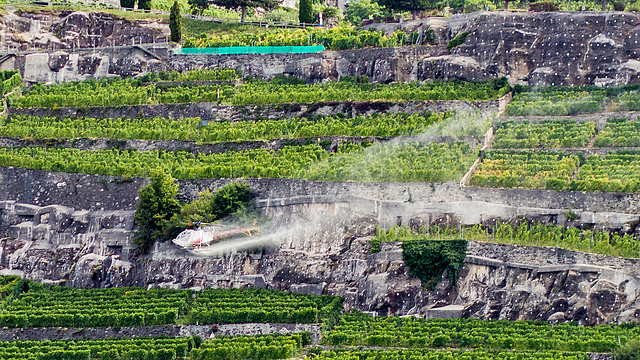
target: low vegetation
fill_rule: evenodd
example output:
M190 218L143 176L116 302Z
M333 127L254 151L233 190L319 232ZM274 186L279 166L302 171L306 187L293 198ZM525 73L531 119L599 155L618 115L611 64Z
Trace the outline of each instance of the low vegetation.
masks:
M330 296L316 296L269 290L251 289L208 289L202 291L134 288L76 289L58 286L43 285L39 283L8 277L8 282L14 284L14 291L3 298L0 313L0 326L12 328L41 327L72 327L76 328L126 326L150 326L183 323L188 324L265 323L315 323L338 316L342 310L342 298Z
M507 107L506 115L519 116L552 116L571 115L602 112L606 109L613 111L635 111L640 110L640 100L639 85L629 85L618 87L608 87L604 88L595 86L559 87L554 86L542 88L536 88L518 85L514 87L514 96L512 101Z
M308 85L294 79L276 79L270 82L247 79L243 85L221 84L212 85L174 84L165 85L145 82L141 79L114 79L90 80L52 85L34 84L23 96L12 101L11 106L30 108L34 107L55 108L66 106L76 107L137 105L148 104L209 102L238 105L258 104L311 103L334 101L367 101L472 100L488 100L500 97L509 91L510 87L504 78L486 82L473 83L459 82L433 82L422 84L415 83L383 84L357 83L353 81L313 84ZM209 78L208 74L202 72L195 75L185 75L190 79Z
M493 148L535 149L536 148L561 148L584 147L591 139L595 134L595 123L591 122L578 122L575 120L568 120L546 119L538 122L525 120L523 121L514 120L497 123L495 126L495 137L492 143Z
M147 177L159 169L178 179L219 178L296 178L332 181L358 180L363 181L447 181L459 179L475 158L475 154L466 143L434 144L414 142L387 145L363 143L359 144L346 142L337 148L335 152L327 152L322 143L304 145L284 146L281 150L256 149L206 154L195 154L185 150L176 151L158 150L144 151L111 149L94 151L63 148L0 148L0 166L16 166L41 170L133 177Z
M355 49L367 47L391 47L416 44L420 38L420 33L416 32L408 34L402 31L397 31L388 36L382 31L357 30L349 27L326 29L313 28L305 29L293 29L273 31L238 33L199 34L185 39L183 47L219 47L242 46L299 46L322 45L329 50L340 50ZM432 33L429 38L433 41Z
M425 225L413 230L407 227L394 227L378 229L377 236L372 239L372 251L378 251L382 242L399 241L406 243L416 241L430 241L463 239L471 241L478 241L527 246L547 246L592 253L631 258L640 258L640 246L634 234L615 231L606 231L602 230L540 223L518 219L512 222L498 223L493 226L483 226L479 224L468 226ZM569 221L579 220L575 213L570 212L565 215Z
M0 136L17 138L54 139L99 138L157 140L182 140L209 143L277 139L284 138L316 138L322 136L400 136L419 135L432 125L443 121L451 116L450 113L399 114L360 116L350 118L340 114L336 115L272 120L266 119L254 121L211 121L205 124L198 118L167 119L163 118L72 118L16 116L0 121Z
M581 153L574 154L561 152L538 151L534 152L511 150L496 150L486 152L482 163L471 179L471 184L477 186L547 189L552 190L582 191L623 192L631 193L640 191L640 179L636 176L640 170L640 154L636 151L613 151L604 156L596 155L585 156Z
M552 325L543 321L494 321L471 319L447 319L427 320L410 317L381 317L373 318L359 314L345 315L341 323L323 337L323 344L337 346L366 346L397 347L413 349L432 348L480 349L487 352L513 351L542 352L541 359L555 359L554 352L566 352L570 359L584 359L584 353L580 355L574 352L612 352L618 349L620 342L624 344L638 336L640 327L631 324L623 326L601 325L591 327L579 326L575 323L560 323Z

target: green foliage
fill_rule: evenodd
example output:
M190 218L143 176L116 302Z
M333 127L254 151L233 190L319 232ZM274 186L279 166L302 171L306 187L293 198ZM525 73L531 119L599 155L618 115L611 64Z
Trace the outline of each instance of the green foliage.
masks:
M300 0L299 3L299 21L302 23L312 23L313 21L313 11L312 0Z
M255 8L259 7L264 9L268 11L276 8L279 4L279 0L215 0L211 1L216 5L228 9L236 9L240 8L242 13L241 17L241 21L245 20L247 8Z
M391 16L391 13L385 8L381 6L376 2L371 0L359 0L361 1L353 2L355 1L350 2L348 7L345 12L345 20L356 26L360 26L363 19L368 19L370 14L375 18L386 17Z
M420 279L423 285L432 290L435 289L436 285L441 281L443 273L447 272L450 287L455 287L459 270L463 265L467 249L467 241L463 240L448 240L444 241L422 240L417 240L402 243L403 252L403 260L409 268L409 273L410 277L416 277Z
M268 290L251 289L247 290L234 290L209 289L199 294L193 304L192 315L192 323L205 324L267 322L298 323L314 323L337 316L342 310L342 298L330 296L314 296Z
M599 132L594 144L597 147L607 147L611 146L618 147L640 147L640 122L636 121L632 121L625 118L613 118L607 120L605 128Z
M636 338L627 342L627 343L616 350L615 355L615 360L635 360L640 359L640 339Z
M507 115L516 116L562 116L589 113L603 112L605 108L609 107L611 111L635 111L640 110L640 85L635 84L618 87L610 87L604 88L591 85L572 87L562 87L554 86L542 88L534 88L527 86L514 86L514 96L506 111Z
M136 79L116 79L90 80L52 85L34 84L25 95L13 101L14 107L46 107L75 106L79 107L96 106L115 106L145 104L211 102L237 105L287 103L307 103L350 100L357 101L366 101L379 100L392 101L409 100L413 101L426 100L487 100L499 97L509 91L510 87L504 78L484 82L470 83L457 81L443 82L437 81L421 84L416 83L380 84L360 84L348 82L320 83L309 85L295 85L281 84L262 81L247 81L241 85L222 84L197 86L190 84L178 85L148 84Z
M235 224L240 224L249 223L257 219L258 213L254 199L255 196L249 186L244 183L231 183L220 188L213 194L208 190L199 194L198 198L191 202L183 205L178 213L171 219L171 223L176 227L180 229L187 227L192 227L194 223L201 222L213 222L217 220L227 220Z
M211 200L213 196L209 190L199 193L197 198L190 202L182 205L179 213L175 215L171 220L172 225L178 228L183 228L194 227L199 222L205 221L206 222L211 222L215 220L211 215Z
M138 0L138 9L143 10L151 10L151 0Z
M150 72L137 78L137 85L142 85L146 83L166 81L178 82L189 81L218 81L222 82L227 81L232 81L240 78L237 70L226 68L215 68L213 69L198 69L185 72L172 71L166 72Z
M516 187L527 188L547 188L548 180L553 179L565 182L570 182L573 175L579 167L581 159L578 155L544 151L531 152L527 151L496 150L486 152L483 161L471 179L471 184L478 186Z
M450 41L447 45L447 49L449 52L454 48L458 47L459 46L465 42L469 32L464 32L459 34Z
M102 175L145 176L160 168L178 179L203 178L230 178L247 177L300 178L312 180L341 181L353 180L364 181L447 181L459 179L474 160L475 155L466 143L436 144L432 143L408 142L375 145L366 150L368 144L344 143L336 153L327 153L320 143L296 146L285 146L280 150L273 152L264 148L240 151L228 151L224 153L196 154L185 151L143 151L113 149L92 151L63 148L0 148L0 166L16 166L51 171L90 173ZM154 226L148 229L148 236L159 237L157 230L163 228Z
M209 341L203 343L201 347L192 350L190 354L190 359L197 360L230 360L253 359L284 359L293 358L296 350L300 349L304 344L305 338L309 334L301 333L300 334L284 335L270 335L248 336L229 337L221 336Z
M423 240L448 240L457 239L529 246L547 246L592 253L631 258L638 258L640 251L640 245L633 234L622 234L616 231L611 232L607 231L588 230L519 220L512 223L501 223L494 226L482 226L478 224L471 226L450 226L426 225L416 229L395 226L387 229L378 229L376 237L372 239L372 245L376 246L383 242ZM570 210L566 215L569 220L577 220L579 215Z
M134 218L136 224L138 228L134 235L134 244L140 245L145 249L150 248L157 239L164 239L164 234L170 219L180 210L180 205L177 199L178 187L173 178L164 172L160 171L155 171L151 177L151 184L143 187L139 191L139 201Z
M339 9L338 8L329 6L329 7L324 8L322 11L323 16L325 19L339 17L340 13Z
M186 39L183 47L220 47L243 46L293 46L324 45L327 50L337 50L356 49L366 47L392 47L412 44L412 38L404 32L399 30L387 37L383 31L365 30L358 30L348 27L340 27L329 29L319 29L312 26L305 29L283 29L278 31L264 32L251 32L232 34L221 33L217 34L200 34Z
M298 10L281 6L264 15L266 19L274 22L295 23L299 21L298 14Z
M320 136L340 135L351 136L385 136L418 135L434 124L440 123L449 118L453 113L427 113L423 115L398 114L362 116L346 118L340 114L336 116L271 120L267 119L255 121L212 121L205 125L197 118L166 119L162 118L108 119L86 118L72 118L12 116L5 124L0 123L0 136L20 138L100 138L157 140L186 140L204 143L275 139L282 138L316 138Z
M429 360L433 359L444 360L494 360L511 359L518 360L522 359L533 360L590 360L583 352L534 351L493 351L478 349L471 350L453 349L414 349L407 350L397 349L338 349L336 350L327 350L321 353L316 359L321 360L350 360L354 359L365 360L376 360L380 359L397 360ZM419 340L425 339L425 337L420 337ZM436 336L439 339L444 336Z
M492 148L520 148L524 149L543 148L553 148L560 147L564 148L579 147L584 147L595 134L595 123L591 122L579 122L575 120L565 120L546 119L538 121L523 121L513 120L497 123L495 127L495 138L492 144Z
M165 338L156 338L112 339L94 340L57 340L35 341L8 341L0 343L0 360L77 360L98 359L102 360L121 359L169 360L177 357L184 358L187 354L188 338Z
M460 179L476 158L476 153L471 150L468 144L460 142L453 142L444 144L417 142L405 142L374 145L369 148L356 148L352 150L344 146L335 156L331 156L326 161L311 163L306 170L300 173L300 177L308 180L331 181L394 181L408 182L419 181L448 181Z
M211 199L211 213L218 219L222 219L228 216L234 217L243 216L250 216L258 214L253 201L254 195L248 184L234 182L218 189Z
M182 33L182 17L180 11L179 5L177 1L175 1L173 6L171 7L169 25L171 33L171 41L178 43L181 41Z
M399 359L476 359L471 353L467 358L467 351L479 351L477 359L563 359L586 360L585 352L612 352L619 347L619 339L623 344L640 336L640 328L635 324L628 326L599 325L595 326L580 326L575 323L558 323L552 325L544 321L520 321L464 319L438 319L428 320L411 317L364 317L360 315L345 314L337 326L323 336L322 344L339 347L392 346L396 348L407 348L406 357L386 357L380 349L371 350L377 355L372 358ZM463 353L451 353L447 355L451 350L434 353L427 349L442 346L462 349ZM425 351L433 357L421 357L421 351ZM359 358L368 358L361 352ZM570 352L563 356L561 352Z
M415 12L421 11L429 9L433 9L438 7L437 1L431 0L377 0L378 4L387 8L392 9L395 11L400 12L406 11Z
M187 315L181 322L206 324L254 322L297 323L336 322L342 310L342 298L331 296L317 296L291 293L272 290L250 289L209 289L195 293L191 290L150 289L136 288L76 289L57 286L47 286L26 280L22 281L13 277L0 277L0 283L11 284L21 283L22 290L8 296L3 300L0 312L0 327L67 327L152 326L178 323L178 318Z
M209 8L209 1L207 0L188 0L188 3L192 10L192 13L196 14L194 13L202 14L205 10Z
M241 14L236 7L228 9L211 3L209 3L207 7L200 11L200 15L218 18L235 19L241 19ZM164 11L170 11L170 9L176 0L150 0L152 9L156 9ZM189 0L177 0L178 1L181 13L191 13L194 9L189 2ZM193 25L195 22L204 25L216 26L211 21L201 20L193 20L186 18L184 20L185 25ZM257 18L250 13L246 18L253 19Z
M640 166L640 154L633 151L619 151L609 152L606 156L592 155L585 158L581 153L570 154L542 151L531 152L525 151L509 151L496 150L486 152L483 161L471 179L471 184L478 186L536 188L555 190L580 191L627 192L640 192L640 181L637 177Z
M120 6L124 8L126 8L133 9L135 6L135 0L120 0Z

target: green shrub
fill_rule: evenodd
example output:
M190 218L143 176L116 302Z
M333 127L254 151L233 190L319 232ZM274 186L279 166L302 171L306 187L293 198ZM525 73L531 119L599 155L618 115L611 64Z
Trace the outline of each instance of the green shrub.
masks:
M312 23L313 21L313 9L312 0L300 0L299 5L299 21L302 23Z
M171 218L180 210L180 205L177 199L178 190L178 186L173 178L169 175L161 171L156 171L151 178L151 184L143 187L139 191L139 201L134 218L136 224L138 228L134 234L134 243L143 247L143 249L149 249L156 240L164 240L163 236Z
M182 35L182 17L180 13L180 8L178 2L179 1L175 1L173 6L171 7L170 14L170 20L169 24L171 35L171 41L178 43L181 41Z
M634 339L629 341L628 341L618 349L615 352L615 360L635 360L640 359L640 339Z
M450 41L447 45L447 50L450 52L452 49L457 47L461 45L465 42L469 32L464 32L459 34Z
M415 240L402 243L403 253L403 260L409 268L409 273L410 277L417 277L429 289L433 290L440 281L445 271L447 272L450 287L455 287L459 270L463 264L466 255L467 245L467 241L463 240L446 240L442 241L426 240Z

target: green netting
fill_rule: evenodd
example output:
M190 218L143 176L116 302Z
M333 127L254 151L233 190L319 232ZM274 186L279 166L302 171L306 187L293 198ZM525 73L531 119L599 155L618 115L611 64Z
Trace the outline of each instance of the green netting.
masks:
M252 46L224 47L200 48L182 48L173 50L174 54L181 55L217 54L221 55L224 54L263 54L286 53L308 53L321 52L325 50L324 45L314 45L312 46Z

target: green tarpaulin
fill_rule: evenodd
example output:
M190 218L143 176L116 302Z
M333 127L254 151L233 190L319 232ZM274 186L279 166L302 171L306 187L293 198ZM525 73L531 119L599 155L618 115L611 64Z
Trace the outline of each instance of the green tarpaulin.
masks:
M173 50L174 54L181 55L217 54L219 55L228 54L264 54L287 53L310 53L321 52L325 50L324 45L315 45L313 46L249 46L227 47L203 48L185 48Z

